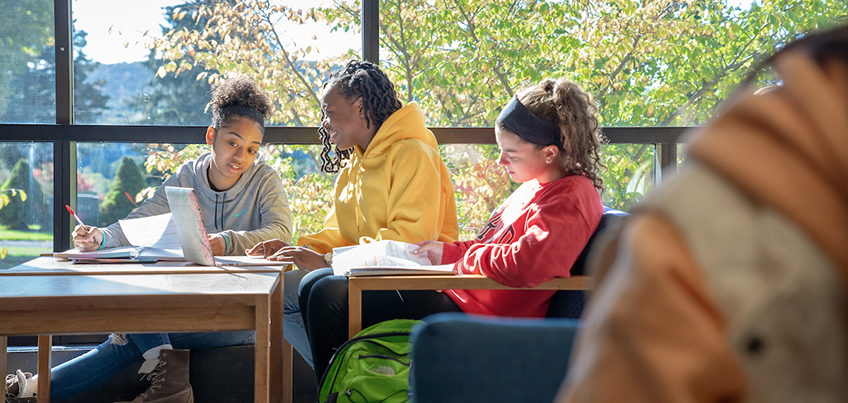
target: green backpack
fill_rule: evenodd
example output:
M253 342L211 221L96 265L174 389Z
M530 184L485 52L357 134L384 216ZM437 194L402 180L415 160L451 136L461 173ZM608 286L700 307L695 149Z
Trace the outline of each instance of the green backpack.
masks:
M388 403L409 401L409 372L411 367L409 334L412 328L421 320L396 319L378 323L361 331L352 339L341 345L332 358L329 367L323 375L319 390L319 402L326 403L348 402L355 403L377 402Z

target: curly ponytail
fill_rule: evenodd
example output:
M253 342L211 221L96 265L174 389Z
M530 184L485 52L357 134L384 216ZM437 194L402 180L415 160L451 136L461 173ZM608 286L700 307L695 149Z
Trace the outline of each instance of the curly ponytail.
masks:
M576 84L564 79L554 80L547 77L539 84L521 91L518 95L519 100L535 115L552 127L559 129L562 140L561 151L565 157L566 174L583 175L590 179L598 190L604 191L603 181L600 175L601 167L606 168L600 160L600 146L606 139L599 127L596 115L598 111L590 96Z

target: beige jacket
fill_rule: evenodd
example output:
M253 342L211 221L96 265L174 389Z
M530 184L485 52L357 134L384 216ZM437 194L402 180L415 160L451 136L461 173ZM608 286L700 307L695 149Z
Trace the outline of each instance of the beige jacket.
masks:
M599 283L585 314L586 325L575 346L568 376L557 402L848 402L848 312L845 293L848 282L848 87L800 54L786 54L774 63L785 85L761 96L744 96L691 140L688 157L694 163L649 196L603 252L597 265Z

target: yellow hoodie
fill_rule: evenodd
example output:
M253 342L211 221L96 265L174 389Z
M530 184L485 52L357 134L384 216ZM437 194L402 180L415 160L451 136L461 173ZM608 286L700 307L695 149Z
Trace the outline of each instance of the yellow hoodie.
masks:
M339 173L334 190L334 206L325 220L323 229L315 234L300 236L298 245L308 245L322 253L330 252L332 248L359 244L362 238L398 240L411 243L427 240L453 242L458 236L458 226L454 196L450 174L440 156L435 136L424 126L424 114L416 103L410 103L390 116L382 125L365 151L357 144L350 159Z

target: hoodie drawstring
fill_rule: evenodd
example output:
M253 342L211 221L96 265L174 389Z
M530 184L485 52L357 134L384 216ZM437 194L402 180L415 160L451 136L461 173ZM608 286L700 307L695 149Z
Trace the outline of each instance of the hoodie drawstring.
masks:
M225 202L225 198L226 194L221 195L221 204L222 204L220 212L221 221L219 227L218 218L218 199L219 195L216 193L215 211L214 218L214 223L215 229L219 232L223 231L224 217L224 208L223 203Z

